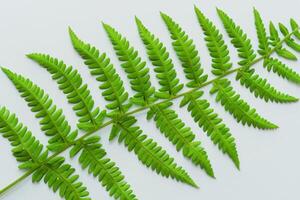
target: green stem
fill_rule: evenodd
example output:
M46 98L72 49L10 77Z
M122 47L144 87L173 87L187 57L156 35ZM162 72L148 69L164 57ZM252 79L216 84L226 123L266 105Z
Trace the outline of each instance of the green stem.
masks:
M67 145L61 150L55 153L43 162L37 167L30 170L25 173L17 179L2 189L0 191L0 196L4 194L7 191L32 174L36 169L45 164L50 160L58 155L81 140L82 140L101 129L112 124L115 121L111 120L97 127L93 130L89 131L79 138L73 142ZM240 69L244 67L238 67L228 71L222 75L210 80L205 82L197 87L182 93L176 95L171 97L171 98L152 103L142 107L136 109L126 113L124 113L124 116L132 115L145 110L151 107L151 106L155 106L177 99L186 95L194 92L212 83L240 70ZM272 50L265 55L258 58L254 60L249 64L249 68L251 67L262 60L268 57L278 49L281 45L297 31L300 29L300 26L299 28L295 29L290 33L283 38Z
M34 170L29 170L31 171L28 171L21 176L19 178L12 182L8 185L2 189L0 191L0 195L4 194L4 193L16 185L20 182L25 179L32 174Z

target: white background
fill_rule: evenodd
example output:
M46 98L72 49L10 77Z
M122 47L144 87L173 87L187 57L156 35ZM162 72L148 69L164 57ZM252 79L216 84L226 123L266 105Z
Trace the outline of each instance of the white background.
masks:
M260 12L266 23L271 19L276 23L281 21L287 24L289 17L293 17L300 23L299 8L300 4L298 0L271 1L249 0L237 1L215 0L206 1L178 0L153 0L149 1L135 0L120 1L114 0L105 1L101 0L80 1L76 0L28 1L12 0L6 1L0 0L0 65L5 66L28 77L47 91L59 107L63 107L68 120L75 128L77 118L62 93L46 71L25 57L26 53L37 52L47 53L64 60L67 64L71 64L80 71L84 79L89 85L97 105L104 109L105 103L97 88L98 84L89 74L82 61L73 50L67 32L67 27L71 26L82 39L95 45L102 51L107 52L125 82L125 87L132 94L125 76L121 69L106 35L103 30L100 22L103 21L115 27L130 40L131 44L139 50L141 57L149 63L146 56L144 47L138 35L134 21L134 15L139 16L143 23L162 40L170 52L182 82L186 82L178 61L173 51L167 30L159 16L159 11L165 12L178 21L195 42L201 56L202 62L206 72L210 74L210 59L203 40L203 34L197 22L193 9L195 3L217 26L225 34L215 10L216 6L223 9L244 29L252 40L256 49L257 43L253 20L252 9L254 5ZM224 111L207 92L209 87L205 88L206 94L216 112L222 117L236 139L238 151L241 163L241 171L237 170L227 156L223 155L194 122L187 111L174 106L180 116L193 130L207 151L216 175L216 180L210 178L201 170L183 157L159 132L152 121L146 122L144 112L136 115L145 133L154 138L174 157L177 163L185 168L200 186L198 190L172 180L164 178L143 166L132 153L128 153L126 149L115 141L108 142L109 127L96 133L102 136L102 142L110 157L117 163L140 200L163 200L167 199L180 200L184 199L191 200L201 199L210 200L226 199L235 200L261 200L265 199L280 200L284 199L293 200L299 199L300 160L299 127L300 107L299 103L284 105L269 103L257 99L237 82L233 81L236 88L244 99L257 109L262 116L279 125L280 129L273 131L262 131L237 124L232 116ZM30 128L38 139L47 145L47 139L40 130L38 122L16 90L4 75L0 72L0 104L6 106L19 116L20 120ZM7 200L34 200L43 199L47 200L60 199L59 195L52 193L44 183L32 184L30 177L0 198ZM9 143L1 137L0 142L0 189L24 173L17 169L17 163L11 154ZM77 169L81 179L88 188L92 199L111 199L98 182L81 169L76 159L71 161L65 153L68 161ZM274 86L298 97L299 89L296 85L290 83L263 69L261 63L255 66L257 70L263 77L267 77ZM229 44L233 63L237 62L236 52ZM300 72L298 62L288 62L296 71ZM157 82L153 79L153 83L157 86ZM229 45L227 34L225 38Z

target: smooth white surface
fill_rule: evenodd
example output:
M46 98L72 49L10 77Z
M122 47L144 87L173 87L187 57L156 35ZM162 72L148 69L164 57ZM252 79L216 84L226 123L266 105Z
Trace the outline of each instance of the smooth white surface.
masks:
M201 55L202 63L206 72L210 73L210 59L203 40L203 34L197 22L193 9L194 3L222 30L229 45L229 40L222 27L215 11L215 6L223 9L245 30L256 48L257 42L251 7L255 6L261 13L265 21L271 19L276 23L281 21L287 24L290 16L300 22L299 9L300 4L298 0L270 1L251 0L235 1L213 0L209 1L175 0L154 0L150 1L134 0L121 1L113 0L106 1L94 0L87 1L71 0L63 1L59 0L45 1L32 0L22 1L12 0L8 1L0 0L0 65L5 66L28 77L47 91L58 106L64 108L64 112L73 128L77 118L62 93L46 71L25 57L26 53L37 52L48 53L53 56L63 59L67 64L71 64L80 71L85 80L89 85L96 103L103 109L105 104L97 87L98 83L89 74L82 61L73 50L68 37L67 27L71 26L82 39L95 45L102 51L106 51L125 82L125 87L132 94L124 73L120 68L110 43L100 24L101 20L115 27L130 40L131 44L138 49L143 59L152 67L146 56L144 47L138 35L134 21L134 15L139 16L143 23L162 40L170 52L179 74L181 81L186 81L172 48L167 30L159 16L159 11L165 12L174 18L194 40ZM185 122L191 127L206 149L211 160L217 179L211 179L182 156L157 130L154 123L145 121L145 113L140 113L135 116L139 119L139 124L148 135L153 138L171 154L179 165L183 166L200 186L199 190L190 187L162 177L141 165L133 153L128 153L124 147L116 142L108 142L109 127L98 132L102 137L102 142L110 157L115 161L122 171L138 197L142 200L180 200L184 199L191 200L201 199L210 200L226 199L235 200L261 200L265 199L280 200L284 199L295 200L300 198L299 189L300 169L300 138L299 131L300 104L279 105L272 103L267 104L261 100L254 98L252 94L233 81L236 89L240 92L241 96L257 109L260 114L280 126L280 129L273 131L262 131L252 128L244 127L236 122L230 114L224 112L223 108L218 104L214 103L214 98L207 93L209 87L205 88L207 98L229 127L236 140L241 163L241 171L237 170L227 156L222 155L203 132L194 122L185 108L181 109L174 107ZM46 145L47 139L40 131L38 122L30 111L13 86L4 75L0 72L0 105L4 105L17 114L22 122L27 125L42 142ZM7 200L54 200L61 198L49 190L45 184L32 184L29 178L0 198ZM17 169L17 163L11 154L9 143L1 137L0 142L0 189L23 173ZM67 160L75 166L82 180L89 190L92 199L111 199L98 182L81 169L76 159L70 160L65 152ZM264 70L260 64L255 67L259 73L268 78L273 85L282 90L299 97L299 88ZM236 51L230 46L233 63L237 62ZM299 62L289 62L291 66L299 72ZM232 81L235 76L230 76Z

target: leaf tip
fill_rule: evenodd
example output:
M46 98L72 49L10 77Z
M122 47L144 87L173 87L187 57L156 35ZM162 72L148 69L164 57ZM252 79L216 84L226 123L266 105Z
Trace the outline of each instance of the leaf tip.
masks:
M169 17L168 15L161 11L160 10L160 15L164 20Z
M34 53L29 53L24 55L26 56L26 57L31 59L33 57Z
M7 68L6 68L2 66L1 67L2 72L3 72L8 76L12 75L14 73L12 71Z

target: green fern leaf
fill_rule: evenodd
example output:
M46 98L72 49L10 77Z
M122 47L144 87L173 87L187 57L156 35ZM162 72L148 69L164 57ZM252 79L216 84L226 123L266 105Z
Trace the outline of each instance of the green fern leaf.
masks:
M291 37L287 37L289 38L286 38L285 42L289 47L298 52L300 52L300 44L296 43L294 39ZM290 34L289 31L286 26L285 26L281 23L279 23L279 28L281 33L286 37Z
M163 176L170 177L177 180L188 184L194 187L198 187L182 167L178 167L174 162L174 158L170 157L162 147L158 146L156 142L151 139L147 139L146 135L142 134L142 130L138 127L133 125L136 123L136 118L129 116L125 118L115 124L120 128L118 142L124 142L129 151L135 150L134 151L138 156L139 160L145 165L156 171L159 174Z
M137 199L130 188L129 184L125 182L124 177L118 167L110 159L106 157L106 153L99 141L100 141L100 138L96 136L91 136L82 141L78 141L71 150L70 153L71 157L74 157L80 150L81 152L79 157L79 161L83 168L88 168L88 172L94 176L99 178L98 179L106 189L110 193L108 194L116 199L129 200L135 200Z
M201 145L200 141L195 141L195 136L191 130L191 128L186 126L178 116L174 110L168 108L173 103L169 103L161 104L156 106L152 106L148 113L148 116L152 115L155 121L156 121L156 125L160 130L176 147L177 151L182 150L183 155L189 159L197 166L199 165L209 176L214 177L214 173L209 160L206 152Z
M2 68L2 70L12 82L20 93L21 95L26 101L32 112L36 112L36 117L40 119L41 130L45 132L45 134L52 138L47 142L49 143L48 148L52 151L56 152L61 150L74 141L77 136L78 132L76 131L71 132L71 128L66 120L64 115L61 109L59 109L51 103L53 102L49 95L45 93L43 89L40 88L28 79L20 75L14 73L7 69Z
M226 111L233 115L238 122L242 122L244 124L252 125L259 128L265 129L276 128L276 126L259 116L255 111L255 109L251 108L245 101L240 99L240 96L236 94L236 93L230 85L230 82L226 79L224 79L219 81L215 81L211 90L211 93L217 93L216 100L221 102ZM206 18L202 12L195 6L195 11L199 22L201 26L206 37L205 38L208 49L212 58L212 66L213 68L212 73L216 75L220 75L224 74L231 68L232 64L230 61L229 52L227 46L222 38L223 38L219 31L208 18Z
M83 149L79 161L84 169L89 165L89 171L94 173L94 177L97 175L102 183L110 193L110 195L114 195L116 199L121 196L124 199L135 199L135 197L130 189L128 184L122 180L125 178L122 176L120 171L118 171L116 167L110 169L109 167L115 165L106 158L103 158L106 152L102 149L100 149L101 145L96 143L100 140L99 139L93 140L95 138L88 138L84 140L77 143L82 145L80 146L75 146L73 149L75 148L77 152ZM50 131L60 133L62 128L68 123L61 118L63 115L61 114L61 117L56 117L57 116L53 110L53 106L50 105L49 101L53 102L52 101L47 94L44 93L44 91L27 79L19 75L14 74L6 69L5 68L5 72L11 79L16 85L23 95L22 95L28 102L34 112L42 112L36 107L44 108L43 113L46 113L42 120L40 120L44 122L49 120L47 119L58 119L56 120L52 120L52 124L49 125L53 127ZM31 95L25 96L24 93L29 93L29 91L37 92L35 93L44 95L37 96ZM66 145L70 145L70 141L66 140L68 141L63 141ZM39 99L44 99L47 97L48 101L44 102ZM92 153L98 153L100 152L104 152L99 155ZM71 155L75 156L74 149ZM56 149L54 150L59 150L56 146L59 145L55 144ZM107 177L111 177L108 182ZM45 135L49 135L47 131ZM60 147L63 145L59 143ZM84 157L86 160L82 161ZM101 115L103 120L104 116ZM51 146L55 145L51 143ZM72 141L74 142L75 137ZM89 155L88 159L86 156ZM105 177L102 175L105 174Z
M260 13L254 8L253 11L254 12L255 24L258 40L259 44L258 45L259 48L258 53L263 56L267 55L268 54L270 50L268 37L267 35L265 26L261 17Z
M210 108L207 100L200 99L204 92L200 91L197 91L193 93L186 95L183 99L180 104L181 107L188 104L188 110L191 114L195 122L197 122L199 126L203 128L203 129L207 134L213 142L214 144L218 145L219 149L228 155L232 160L237 168L239 169L240 164L236 148L236 145L233 137L230 133L228 128L222 123L222 119L218 118L217 114Z
M216 98L216 100L220 102L224 106L225 110L229 111L237 120L237 121L242 123L243 125L247 124L249 126L251 125L258 128L263 129L271 129L278 128L278 126L277 126L272 123L261 117L257 114L255 109L251 108L244 100L240 99L240 95L236 94L236 93L233 89L230 84L230 81L224 78L215 82L214 83L212 88L210 92L211 94L216 93L217 93Z
M205 132L207 132L213 142L218 145L223 152L228 154L238 168L239 168L239 162L235 146L234 140L229 131L224 124L218 125L222 119L216 118L216 114L211 113L212 109L210 108L208 103L204 105L203 103L208 101L197 99L202 96L202 92L197 91L192 94L185 95L181 102L181 107L189 103L188 110L191 114L194 119ZM202 75L204 70L200 68L200 59L194 45L192 45L192 40L188 39L188 37L182 29L168 16L164 14L161 14L171 34L171 38L175 41L172 43L175 50L182 63L183 67L187 66L193 62L189 62L189 58L181 55L195 55L195 59L197 62L197 68L198 70L197 74L201 72L202 77L198 76L195 80L193 77L195 74L193 70L185 71L187 78L193 80L189 87L195 87L199 86L206 81L208 75ZM208 120L204 125L203 123L203 119ZM196 112L204 116L200 117ZM192 67L188 69L192 69Z
M72 43L75 49L85 61L85 63L89 68L91 70L91 74L97 76L97 81L103 82L99 88L103 90L102 94L107 101L112 102L105 106L111 110L116 110L119 112L124 112L128 110L131 105L126 102L128 98L128 94L123 87L123 83L119 76L116 72L112 64L110 64L110 59L104 54L100 54L98 50L90 45L86 44L77 37L73 31L69 27L69 32Z
M86 187L80 182L78 182L79 175L74 174L75 170L68 164L64 164L65 158L57 156L49 160L46 165L43 165L39 168L35 170L32 176L33 182L39 182L43 178L45 183L55 192L59 189L59 195L67 200L90 200L88 191L86 191Z
M268 71L272 71L271 70L275 73L276 73L280 76L286 79L295 83L300 84L300 75L295 71L288 67L279 60L275 58L266 58L264 61L264 65L263 65Z
M254 73L254 69L249 69L249 65L251 65L255 58L255 54L249 39L248 39L246 34L242 30L239 26L235 25L232 19L224 12L218 9L218 13L228 34L231 39L232 44L237 48L239 57L243 59L239 63L242 67L238 72L236 78L238 80L240 80L241 85L242 85L249 89L255 96L265 100L265 101L269 101L281 103L294 102L298 100L297 98L291 96L278 91L272 86L267 82L267 80L262 78L258 75Z
M196 186L192 179L189 176L181 167L177 167L172 158L159 146L151 139L147 139L146 135L142 134L142 130L135 126L133 126L136 121L134 117L130 117L130 120L126 120L128 117L123 116L126 110L122 109L122 104L117 104L121 106L110 107L108 108L114 112L117 108L119 114L114 120L112 132L113 135L110 139L117 137L119 133L119 142L123 142L130 152L133 150L143 164L147 166L151 166L151 169L162 175L167 177L171 176L171 177L191 185ZM109 59L98 59L103 58L103 54L99 56L99 51L94 47L92 47L88 44L86 44L77 37L74 32L70 30L70 34L73 42L74 48L85 61L91 71L91 74L97 77L96 79L106 87L100 87L100 89L106 90L108 85L114 80L116 80L117 73L111 64L109 64ZM125 91L120 78L118 78L118 82L119 90L110 90L109 94L118 100L119 95L123 95ZM122 97L122 102L125 102L129 98L126 96ZM109 66L109 71L105 74L106 70L107 66ZM109 101L111 98L105 99ZM129 146L130 141L132 142Z
M172 44L175 51L183 66L186 78L190 80L187 84L188 87L195 87L199 86L207 80L207 75L203 75L203 69L201 68L200 59L198 52L193 42L177 23L170 17L167 15L161 12L161 16L165 23L168 29L171 34L171 39L173 40Z
M248 68L254 60L256 57L256 55L252 47L250 40L247 36L242 30L240 26L235 25L233 21L226 13L219 9L217 9L218 14L220 17L226 31L231 39L231 43L237 48L238 52L238 56L242 59L238 64L243 67Z
M268 57L264 59L264 64L263 66L269 71L273 70L272 71L280 76L296 83L299 83L300 77L296 72L289 68L278 60L273 58ZM260 50L257 51L263 56L267 55L270 50L268 39L265 27L259 13L255 8L254 10L255 22L257 34L259 41L259 46ZM297 29L297 24L294 24L292 20L291 21L291 25L293 29ZM287 30L287 28L282 25L282 28L286 34L289 34Z
M141 105L145 105L154 101L153 95L154 93L154 87L151 86L149 73L149 68L146 67L146 62L142 61L142 60L139 56L137 51L131 46L128 40L119 33L113 28L103 22L103 26L108 35L109 38L112 43L119 60L123 62L121 65L124 69L128 75L127 76L130 80L131 88L136 91L136 95L134 96L136 100L133 100L134 103L137 103L141 101Z
M215 27L211 21L205 17L201 11L196 7L194 7L199 22L202 29L206 37L205 38L206 44L210 53L210 55L212 58L212 66L213 68L212 73L217 76L222 75L223 75L232 67L232 63L230 61L229 51L228 48L223 39L223 37L219 30Z
M263 79L258 76L259 75L253 74L253 71L250 71L246 72L242 72L243 74L240 79L241 84L247 88L249 88L251 92L256 96L254 97L259 97L267 102L269 101L279 103L283 103L296 102L299 100L298 99L294 97L284 93L278 91L268 83L266 79Z
M284 48L280 42L281 41L279 37L278 31L277 30L272 22L270 22L269 27L270 36L269 39L270 39L270 43L273 47L277 47L277 49L275 50L278 55L284 58L291 60L297 60L297 57L291 52L285 48Z
M18 168L35 171L33 172L32 179L33 182L39 182L44 176L44 182L55 192L59 189L59 195L67 200L91 200L88 196L89 194L85 187L78 180L79 175L74 175L75 170L68 165L69 164L64 164L64 158L58 156L46 161L49 157L48 156L48 151L43 151L43 146L22 123L19 123L15 115L10 113L5 107L0 107L0 131L3 137L8 139L13 147L12 151L14 156L16 157L17 161L21 162Z
M298 23L293 19L290 19L290 23L292 30L293 32L294 30L294 36L298 39L300 40L300 36L299 27Z
M79 118L79 122L77 126L81 129L90 130L99 125L99 119L101 122L101 113L99 108L94 109L94 100L93 100L87 85L83 83L82 79L80 75L77 70L73 69L72 66L66 66L63 61L59 61L59 60L48 55L44 54L32 53L34 54L28 54L27 57L33 60L49 71L48 72L52 74L52 78L59 84L59 89L63 91L63 93L67 95L68 102L74 104L73 109Z
M9 110L4 107L0 107L0 131L3 137L9 140L13 148L12 152L15 157L17 161L21 162L18 168L25 169L32 169L38 166L38 163L43 162L47 159L48 155L48 151L43 151L43 146L32 134L24 125L20 123L15 114L10 114Z
M175 76L177 76L172 60L170 58L165 46L160 42L158 38L157 38L144 26L140 20L136 16L135 20L138 28L139 34L147 50L147 54L154 67L154 71L158 74L155 76L159 79L159 83L161 86L159 90L161 93L165 93L169 94L163 98L168 98L175 95L183 88L183 84L179 84L179 79Z

